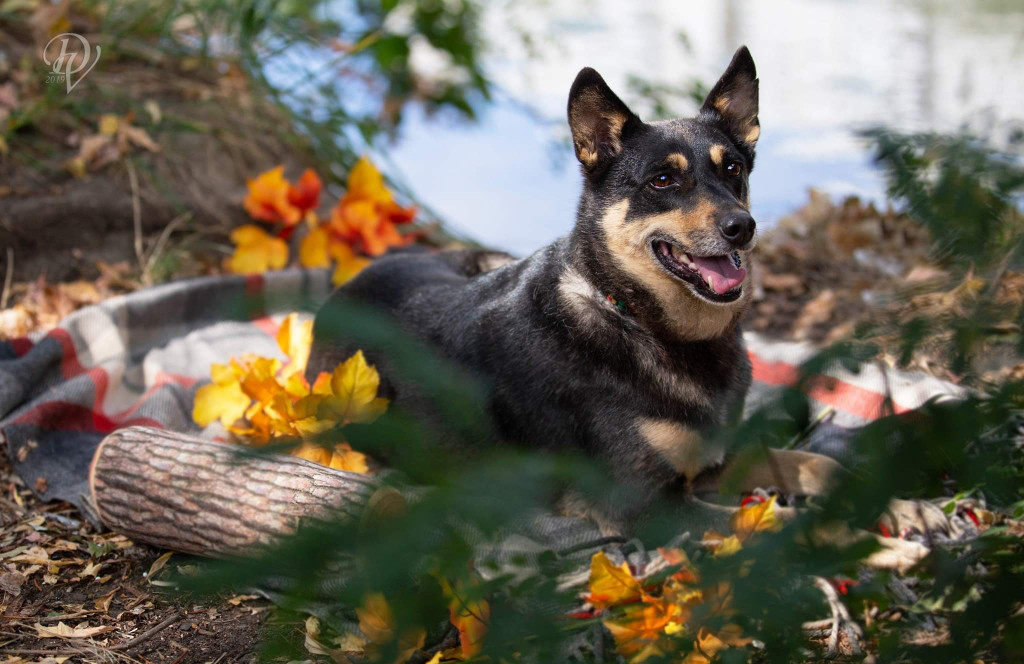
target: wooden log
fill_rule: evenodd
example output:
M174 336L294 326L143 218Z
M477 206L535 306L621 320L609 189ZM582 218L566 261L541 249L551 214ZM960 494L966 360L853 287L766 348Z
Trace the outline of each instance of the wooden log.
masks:
M371 476L331 469L305 460L281 454L255 455L240 447L149 427L131 427L111 433L99 444L90 469L91 498L97 515L107 527L136 541L180 552L219 558L251 555L281 537L295 532L302 521L361 517L367 509L378 515L404 509L404 500L396 490L384 487Z

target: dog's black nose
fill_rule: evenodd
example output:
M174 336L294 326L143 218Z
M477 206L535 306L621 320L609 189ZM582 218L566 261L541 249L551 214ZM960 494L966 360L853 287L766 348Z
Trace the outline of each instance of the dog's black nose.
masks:
M720 231L725 238L734 245L738 247L746 245L753 237L756 226L754 219L748 214L744 212L734 212L726 215L719 220L718 224Z

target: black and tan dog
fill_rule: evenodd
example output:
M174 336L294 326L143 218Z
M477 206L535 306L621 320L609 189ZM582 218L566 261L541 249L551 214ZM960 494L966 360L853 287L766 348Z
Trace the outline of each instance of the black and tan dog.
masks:
M309 374L332 368L352 350L330 333L329 312L345 299L371 304L394 316L404 328L489 385L489 417L498 440L543 449L574 449L605 462L615 479L615 499L586 510L607 532L623 532L644 515L644 508L666 491L684 497L694 488L709 489L726 461L724 450L712 443L714 432L739 416L752 375L738 323L751 299L751 251L756 241L755 222L749 211L749 180L759 136L758 81L750 52L741 47L695 118L646 124L626 107L594 69L581 70L569 94L568 119L585 182L572 234L519 261L484 251L400 254L381 258L333 295L317 318ZM829 458L782 450L747 473L740 490L774 485L789 494L812 495L823 492L839 466ZM694 528L721 526L728 512L691 498L682 498L684 522ZM398 405L417 410L415 390L391 383L388 389ZM369 353L371 360L387 367L386 353Z

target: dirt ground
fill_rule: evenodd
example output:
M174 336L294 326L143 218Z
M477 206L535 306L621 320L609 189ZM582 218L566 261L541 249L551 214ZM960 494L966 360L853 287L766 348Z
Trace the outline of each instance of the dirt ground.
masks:
M255 662L258 658L257 644L271 632L283 638L295 651L269 660L282 662L311 657L302 650L303 627L301 618L281 613L265 600L251 595L192 597L175 592L165 579L191 570L198 561L177 555L160 564L161 552L145 545L137 545L116 534L97 532L75 508L65 503L40 504L12 471L5 457L0 463L0 635L0 663L9 664L24 662L127 662L181 664L216 662ZM79 645L85 640L58 636L75 630L95 630L88 646Z

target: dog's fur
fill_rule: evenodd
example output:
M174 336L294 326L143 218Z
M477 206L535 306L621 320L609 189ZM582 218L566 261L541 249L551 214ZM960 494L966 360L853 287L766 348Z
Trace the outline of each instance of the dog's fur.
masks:
M752 375L738 323L750 301L753 221L749 216L749 182L758 136L758 82L752 58L744 46L736 54L695 118L645 124L630 111L593 69L582 69L570 91L568 113L574 148L585 178L576 224L570 235L519 261L489 252L402 253L381 258L333 295L324 308L327 313L346 300L371 304L396 318L404 328L462 368L485 379L490 388L488 416L500 441L542 449L574 449L604 461L615 480L617 498L588 511L607 532L622 532L643 515L645 506L666 492L682 495L695 483L711 486L725 460L723 450L712 445L713 432L739 416ZM748 274L738 288L721 296L668 266L656 248L661 240L697 257L738 254ZM777 486L792 493L820 493L838 465L815 455L779 452L771 473L754 472L748 486ZM317 317L309 376L332 368L352 350L330 334L326 313ZM415 388L388 383L396 404L417 411ZM726 224L738 218L744 227L730 238ZM374 363L387 367L386 352L368 354Z

